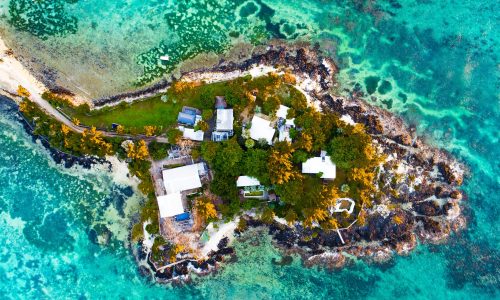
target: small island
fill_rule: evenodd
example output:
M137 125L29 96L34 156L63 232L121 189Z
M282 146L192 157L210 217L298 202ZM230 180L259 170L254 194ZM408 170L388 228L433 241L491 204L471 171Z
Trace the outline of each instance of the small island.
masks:
M349 91L349 97L337 96L339 85L336 81L337 66L315 50L298 46L274 46L255 52L251 58L236 62L222 61L214 67L191 71L174 80L162 82L148 89L81 104L70 91L61 89L43 90L37 94L20 85L12 96L20 101L19 108L33 134L49 145L54 157L70 166L75 162L87 166L105 161L107 156L114 155L128 163L130 174L140 180L139 189L147 198L131 229L130 242L141 272L161 282L189 278L189 273L206 274L213 270L229 256L237 255L230 244L252 226L266 228L277 246L286 254L299 253L306 265L319 264L333 268L343 267L353 256L375 262L386 261L395 254L407 254L420 242L438 243L465 225L460 206L462 194L459 189L465 172L464 167L444 151L427 146L400 118L361 100L360 91Z

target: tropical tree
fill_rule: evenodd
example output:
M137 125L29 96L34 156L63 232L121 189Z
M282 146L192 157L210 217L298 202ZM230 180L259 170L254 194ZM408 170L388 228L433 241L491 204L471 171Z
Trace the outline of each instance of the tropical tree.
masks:
M28 98L32 95L30 93L27 89L20 85L18 85L17 92L18 95L24 98Z
M307 227L311 227L315 223L319 223L326 220L328 217L328 212L326 209L320 208L307 208L303 210L304 217L304 225Z
M292 209L289 209L286 214L285 217L285 219L289 225L291 225L295 222L297 221L298 217L297 213Z
M269 224L273 222L274 218L275 215L273 210L271 208L267 207L266 207L263 212L261 216L261 219L264 223Z
M270 183L270 177L269 177L267 161L268 161L269 152L265 150L259 149L248 149L245 153L242 163L242 168L241 173L257 178L261 183L266 185Z
M264 100L262 107L264 112L265 113L270 115L276 113L281 103L278 97L272 96Z
M180 141L183 134L179 129L175 128L172 128L167 131L167 137L169 142L173 144L177 144Z
M287 84L295 85L296 83L296 77L292 74L288 72L285 72L285 74L283 74L283 82L285 82Z
M255 145L255 141L253 139L249 138L245 140L245 147L249 149L253 148Z
M220 148L220 144L212 141L206 141L208 142L203 142L201 145L201 154L204 159L210 164L213 164Z
M216 154L215 159L213 163L213 167L218 171L227 174L239 175L239 164L243 158L244 152L238 143L236 137L221 143L221 148Z
M154 135L157 128L154 126L144 126L144 131L146 136L152 136ZM118 127L117 130L118 132ZM121 126L120 124L119 126Z
M313 140L311 135L305 132L302 132L299 136L294 143L294 147L296 147L296 149L302 149L308 152L309 152L312 150L313 146Z
M28 101L29 100L23 100L19 105L19 110L24 113L27 113L29 111L30 107Z
M284 146L284 144L276 143L275 147L271 151L268 160L268 169L271 183L276 184L282 184L287 182L298 175L297 171L294 169L292 161L291 162L293 150L286 141L287 146Z
M287 182L294 177L295 173L293 171L293 165L291 161L291 154L281 154L279 151L271 150L269 157L268 164L268 168L271 181L274 184L282 184Z
M217 218L217 212L215 206L210 198L206 196L201 196L201 197L196 198L194 208L195 206L196 211L202 218L206 223L208 220Z
M181 94L191 89L197 85L197 83L193 82L179 81L175 81L171 86L172 91L176 94Z
M209 125L206 121L202 120L201 120L196 124L195 129L195 130L208 131L209 129Z
M336 218L330 217L321 223L322 228L328 229L331 230L338 229L340 226L338 221Z
M145 141L144 140L140 140L137 142L136 153L134 158L137 159L141 160L145 160L149 157L149 153L147 145Z
M346 127L343 135L334 137L330 142L327 150L332 160L340 167L346 169L354 168L355 167L360 168L372 166L378 163L379 158L374 147L370 136L366 133L361 125Z
M205 121L207 121L211 119L213 115L213 113L214 113L212 109L204 109L202 113L202 119Z

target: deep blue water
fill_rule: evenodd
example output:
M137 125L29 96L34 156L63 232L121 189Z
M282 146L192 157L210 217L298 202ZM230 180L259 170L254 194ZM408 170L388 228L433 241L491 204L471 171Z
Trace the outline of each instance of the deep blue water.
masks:
M497 1L409 1L339 1L248 1L255 4L220 1L222 8L215 16L226 19L214 35L194 35L198 39L206 39L212 49L203 49L204 42L196 41L196 53L216 49L223 51L235 41L221 33L238 29L244 39L256 39L256 31L262 30L265 35L309 40L316 43L336 60L341 68L339 93L355 88L365 92L367 100L403 116L408 123L415 125L428 142L448 150L468 166L470 173L463 186L466 197L464 210L468 217L467 229L455 235L444 245L421 246L408 257L398 257L386 265L371 266L361 262L337 272L303 268L298 258L289 266L275 266L271 259L280 257L265 235L248 233L246 241L237 244L238 261L228 265L216 275L196 280L194 284L181 287L159 287L140 277L125 244L129 217L136 209L137 195L127 196L127 181L118 178L119 172L66 170L53 164L45 150L26 135L6 104L2 104L0 117L0 296L5 299L34 298L155 298L284 299L317 298L486 299L497 298L500 286L499 219L499 129L500 118L499 71L499 5ZM76 33L41 40L41 36L13 31L12 25L3 25L26 46L32 43L46 47L32 47L42 60L56 59L47 53L61 45L79 59L83 49L105 56L93 43L105 45L111 60L116 58L114 51L133 49L129 64L143 65L146 61L134 58L152 54L180 40L158 35L158 27L137 27L147 21L160 23L167 9L163 1L108 1L102 11L89 0L81 0L74 4L61 1L66 13L76 15L78 26ZM105 34L89 40L90 28L117 25L109 20L130 20L122 24L114 39ZM110 243L101 246L89 239L89 230L105 226L113 233ZM144 42L141 47L127 46L121 37L128 34ZM233 10L248 19L229 18ZM193 7L202 8L205 1L190 2ZM177 0L168 10L183 9ZM203 18L210 13L202 10L197 13ZM155 70L146 68L146 74L153 74ZM8 2L0 0L0 9ZM69 43L78 46L67 49Z

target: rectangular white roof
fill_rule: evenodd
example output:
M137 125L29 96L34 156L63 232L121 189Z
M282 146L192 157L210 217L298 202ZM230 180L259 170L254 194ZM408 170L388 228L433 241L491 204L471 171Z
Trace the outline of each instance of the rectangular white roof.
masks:
M335 179L336 175L336 165L331 161L330 156L325 156L323 157L316 157L308 159L306 162L302 163L302 173L310 174L314 174L323 173L321 178L326 179Z
M257 179L253 177L247 176L239 176L237 180L237 187L257 186L261 185L260 184L260 181Z
M178 192L176 193L170 194L162 196L157 197L158 204L160 213L160 217L163 218L172 217L184 213L184 208L182 202L181 194Z
M287 119L287 115L289 108L289 107L282 105L280 105L280 106L276 113L276 116L279 118Z
M169 194L197 188L202 186L199 175L199 169L198 165L194 164L165 170L162 172L165 190Z
M204 132L200 130L196 131L194 129L190 128L186 128L182 126L180 126L177 128L183 132L183 136L184 138L196 141L203 141L204 137Z
M264 139L266 140L269 145L272 145L272 140L275 133L275 129L269 125L271 122L255 115L254 115L252 120L252 124L250 130L250 137L255 140Z
M216 128L217 131L232 131L233 129L234 116L233 115L233 109L217 109Z

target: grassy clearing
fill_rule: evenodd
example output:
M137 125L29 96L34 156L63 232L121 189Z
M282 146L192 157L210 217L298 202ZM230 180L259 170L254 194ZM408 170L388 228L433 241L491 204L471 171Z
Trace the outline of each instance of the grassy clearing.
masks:
M124 126L126 132L135 133L142 133L144 130L144 126L154 126L159 127L160 131L164 131L176 123L178 113L182 108L183 105L190 105L190 103L179 103L165 102L161 101L161 94L141 101L135 102L131 104L123 103L115 107L105 108L87 113L80 113L74 112L71 116L79 119L82 124L90 126L94 126L101 128L111 129L112 123L116 123Z

